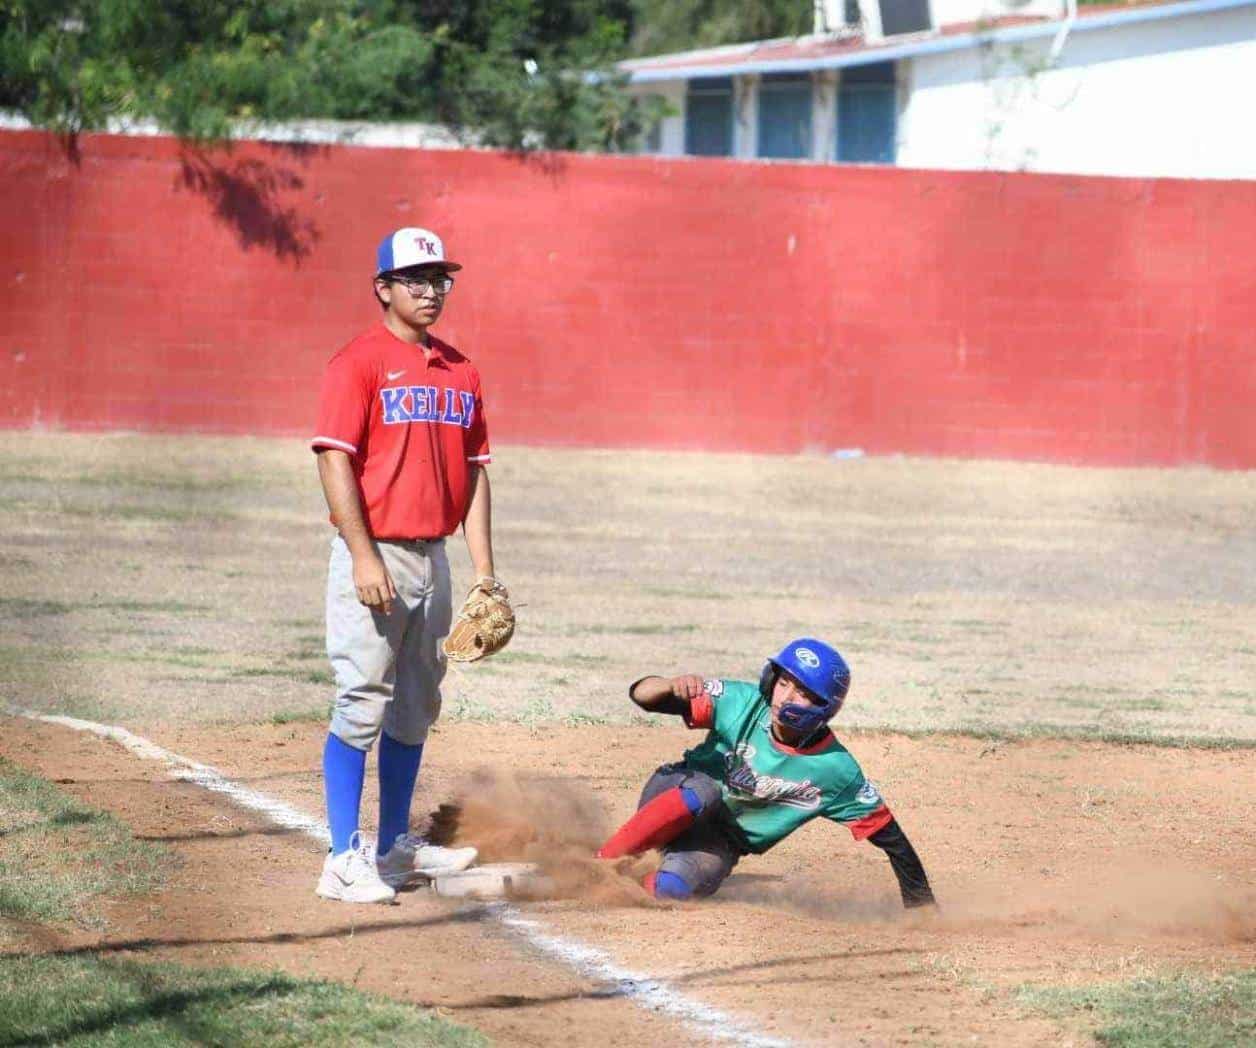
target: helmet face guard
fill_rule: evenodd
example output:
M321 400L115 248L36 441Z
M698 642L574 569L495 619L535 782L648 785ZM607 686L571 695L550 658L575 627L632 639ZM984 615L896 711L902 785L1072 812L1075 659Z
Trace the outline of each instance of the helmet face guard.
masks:
M813 638L801 638L788 643L778 655L768 659L760 679L760 692L769 703L772 689L780 672L787 673L806 689L816 704L808 706L797 703L787 703L777 712L780 723L805 735L810 735L828 722L839 710L849 689L850 671L844 659L833 647Z
M836 705L804 706L794 703L788 703L781 708L778 714L778 719L780 723L799 732L805 736L809 736L826 724L836 712Z

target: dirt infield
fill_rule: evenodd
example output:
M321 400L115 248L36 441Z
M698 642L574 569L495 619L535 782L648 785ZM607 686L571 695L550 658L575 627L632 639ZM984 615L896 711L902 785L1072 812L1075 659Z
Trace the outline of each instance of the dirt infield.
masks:
M1023 982L1072 985L1181 967L1215 970L1256 964L1256 847L1249 832L1256 815L1256 762L1249 751L1223 753L1048 741L997 743L860 733L849 743L881 780L930 867L944 909L940 915L903 914L881 854L831 827L812 826L765 856L747 858L714 901L686 906L654 905L625 878L613 904L606 893L524 905L555 934L604 949L628 969L649 974L769 1035L804 1043L1029 1045L1084 1042L1081 1032L1059 1027L1019 1006L1011 991ZM676 1036L676 1026L626 1000L614 986L578 976L509 935L478 906L457 906L424 893L405 894L398 908L344 908L316 900L311 891L320 856L314 842L276 829L104 741L46 725L6 721L0 755L61 781L65 789L114 811L144 836L167 842L183 860L169 891L109 910L109 933L67 932L46 937L42 949L73 950L103 945L112 952L206 964L276 965L298 975L328 976L434 1008L507 1044L598 1044L655 1044ZM431 805L455 795L479 768L514 768L561 799L578 788L615 819L629 812L641 770L675 756L687 739L683 728L553 727L545 730L457 723L439 729L420 797ZM163 727L151 736L168 749L206 761L250 788L318 813L321 727L290 725L245 728Z
M831 637L853 663L855 685L838 727L916 841L945 906L941 916L902 913L884 857L830 827L812 826L764 857L745 860L718 898L700 906L653 906L625 880L617 892L526 904L546 926L781 1038L828 1043L1083 1043L1085 1036L1024 1009L1011 991L1021 983L1078 984L1177 967L1210 970L1256 965L1256 531L1256 473L1076 470L1016 464L506 450L494 468L499 569L524 607L514 645L499 659L450 674L444 717L425 759L421 798L431 806L455 796L482 769L519 776L522 797L584 798L591 823L567 828L581 842L627 814L648 771L692 741L678 724L634 720L623 687L640 673L690 670L746 678L791 633ZM320 624L327 533L309 454L296 442L0 433L0 695L7 704L117 723L317 816L322 805L317 766L328 687ZM313 899L318 850L100 740L31 721L6 719L0 753L170 843L183 860L170 889L155 898L113 906L107 933L61 928L42 933L41 949L110 948L208 963L264 963L338 978L439 1008L510 1044L587 1043L652 1044L676 1035L676 1024L538 954L482 912L411 893L398 908L352 914ZM453 542L455 571L466 580L466 554Z

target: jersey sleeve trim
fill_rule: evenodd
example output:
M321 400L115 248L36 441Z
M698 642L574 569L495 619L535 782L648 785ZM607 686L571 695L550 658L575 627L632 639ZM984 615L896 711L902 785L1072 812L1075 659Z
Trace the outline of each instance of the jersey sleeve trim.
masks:
M873 835L886 826L894 818L888 806L883 805L871 813L853 822L845 824L856 841L861 841Z
M311 450L317 450L323 448L330 448L345 451L356 455L359 449L353 444L327 436L316 436L311 440L310 444Z
M488 464L492 462L491 454L482 454L484 455L469 456L467 460L469 462L475 463Z
M689 713L683 715L683 719L687 727L694 729L711 729L714 725L714 702L709 694L705 693L691 700Z

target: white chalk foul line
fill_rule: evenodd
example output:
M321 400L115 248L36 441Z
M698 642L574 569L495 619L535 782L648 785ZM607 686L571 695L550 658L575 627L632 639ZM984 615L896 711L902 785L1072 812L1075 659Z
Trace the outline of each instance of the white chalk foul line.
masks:
M628 996L645 1008L672 1016L714 1041L730 1041L755 1048L787 1048L789 1041L757 1034L729 1015L679 993L660 980L617 967L605 953L577 942L549 934L538 921L523 917L518 910L508 904L494 903L489 908L503 925L520 934L535 947L560 960L586 977L606 981L614 986L616 995Z
M19 711L21 716L93 734L114 741L138 757L163 763L171 768L176 778L194 783L214 792L224 794L243 807L262 814L281 827L304 832L324 845L330 844L330 833L326 824L274 799L229 780L215 769L166 750L149 741L120 727L100 724L64 716L39 714L31 711Z
M610 996L623 996L648 1010L671 1016L711 1041L729 1041L755 1048L788 1048L789 1041L759 1034L734 1017L684 995L660 980L618 967L608 954L595 948L549 933L540 922L523 916L518 909L503 902L487 905L486 913L541 952L559 960L584 977L606 982L613 988ZM171 768L175 777L228 797L240 806L263 815L281 827L303 832L325 846L331 840L327 824L277 800L233 782L216 770L165 749L120 727L26 710L14 710L19 716L76 730L112 740L140 758L160 762Z

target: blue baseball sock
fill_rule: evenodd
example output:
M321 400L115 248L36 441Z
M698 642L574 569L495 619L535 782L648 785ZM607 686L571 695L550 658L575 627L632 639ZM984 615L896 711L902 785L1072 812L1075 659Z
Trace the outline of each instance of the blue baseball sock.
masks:
M349 745L334 734L329 733L323 752L323 766L326 801L333 853L339 854L350 849L352 836L358 830L361 796L364 782L366 753Z
M653 884L653 892L656 898L688 899L693 895L692 889L682 877L669 871L660 870L655 874Z
M397 837L409 831L411 803L424 746L399 743L385 732L380 737L378 764L380 804L379 811L379 847L381 855L388 851Z

